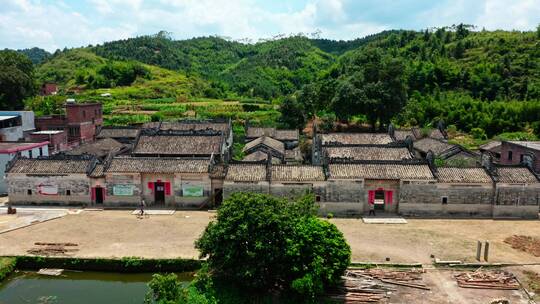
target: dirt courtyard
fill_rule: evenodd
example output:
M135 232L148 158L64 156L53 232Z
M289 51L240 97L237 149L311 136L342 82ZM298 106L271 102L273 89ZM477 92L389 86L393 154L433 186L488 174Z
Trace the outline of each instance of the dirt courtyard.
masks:
M199 255L194 247L194 242L201 234L215 213L204 211L178 211L172 215L154 215L144 219L138 219L127 210L113 211L84 211L78 214L69 214L63 217L12 231L0 234L0 255L22 255L35 246L34 242L64 242L77 243L79 250L72 255L83 257L114 257L135 256L151 258L195 258ZM540 263L540 258L514 249L502 241L513 234L540 236L540 221L459 220L418 220L408 219L408 224L364 224L360 219L331 219L343 233L352 249L352 260L356 262L384 262L387 257L393 262L418 262L426 264L431 263L430 254L442 260L458 260L474 262L477 240L490 240L490 262ZM7 215L0 215L0 221L9 219Z

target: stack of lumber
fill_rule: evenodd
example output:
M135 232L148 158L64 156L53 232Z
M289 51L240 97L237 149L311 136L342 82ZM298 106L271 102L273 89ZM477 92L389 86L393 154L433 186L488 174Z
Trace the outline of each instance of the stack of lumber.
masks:
M348 271L358 276L368 277L380 280L382 282L390 284L403 286L427 290L430 290L422 280L423 269L398 270L394 270L374 268L375 269L355 270L350 270Z
M396 290L385 284L381 283L374 279L366 277L357 276L350 272L347 272L345 276L343 277L344 281L343 285L331 292L327 294L329 298L340 302L353 304L354 303L375 303L380 301L387 297L387 293Z
M474 272L463 272L455 275L456 280L459 287L466 288L489 289L512 290L516 290L520 288L519 282L516 279L514 275L508 272L504 271L476 271Z
M75 247L79 245L75 243L56 243L38 242L34 243L35 247L26 251L30 254L35 255L47 256L56 255L56 256L61 255L67 255L68 253L78 251L78 248L65 248L68 247Z

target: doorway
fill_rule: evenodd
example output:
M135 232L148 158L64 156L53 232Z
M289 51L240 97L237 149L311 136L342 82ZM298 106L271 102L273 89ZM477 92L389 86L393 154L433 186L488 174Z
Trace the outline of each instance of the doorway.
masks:
M223 200L223 189L215 189L214 192L214 207L219 207L221 204Z
M374 206L375 210L385 211L385 192L382 190L378 190L376 191L375 192Z
M96 187L95 190L95 201L96 205L102 205L103 203L104 197L103 188L100 187Z
M165 186L163 182L155 182L155 191L154 189L155 196L154 200L156 205L164 205L165 203Z

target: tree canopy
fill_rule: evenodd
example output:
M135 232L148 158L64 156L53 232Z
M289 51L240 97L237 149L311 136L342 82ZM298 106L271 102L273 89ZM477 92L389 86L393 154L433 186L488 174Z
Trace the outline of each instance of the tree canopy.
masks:
M209 269L216 277L250 289L265 290L293 290L299 294L314 296L321 293L328 287L337 284L350 261L350 248L345 241L341 232L332 224L316 217L313 197L309 195L295 201L291 201L262 194L244 193L235 193L219 208L216 221L210 223L201 237L196 243L202 257L206 257Z
M10 50L0 51L0 104L1 109L18 110L23 107L23 101L25 98L33 95L35 91L34 78L34 72L33 65L30 59L26 56Z

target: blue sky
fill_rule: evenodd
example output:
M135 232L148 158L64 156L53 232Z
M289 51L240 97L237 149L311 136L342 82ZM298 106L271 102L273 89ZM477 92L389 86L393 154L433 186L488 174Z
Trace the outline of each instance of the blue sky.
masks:
M0 0L0 48L24 48L36 46L52 51L58 48L82 46L153 33L163 30L171 32L174 38L180 39L201 36L216 35L256 42L259 38L267 38L280 34L319 32L321 37L336 39L352 39L379 32L386 29L422 29L462 23L475 24L479 29L532 30L540 23L540 0L400 0L378 0L374 1L360 0L292 0L286 1L266 0L65 0L61 1L45 0Z

